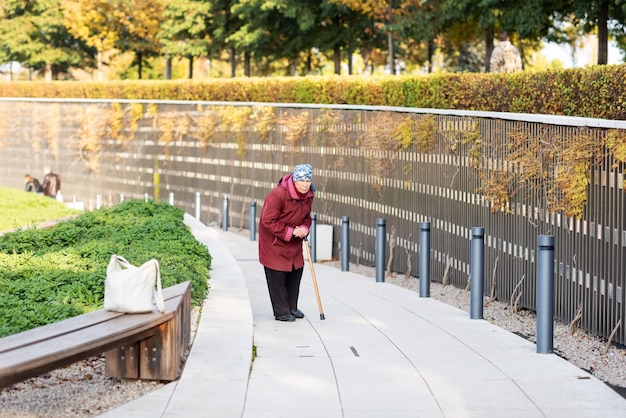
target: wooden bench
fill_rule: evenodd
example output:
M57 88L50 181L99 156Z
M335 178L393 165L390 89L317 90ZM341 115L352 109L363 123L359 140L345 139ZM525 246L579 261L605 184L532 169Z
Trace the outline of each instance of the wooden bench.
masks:
M191 337L191 321L190 316L191 292L190 281L163 289L166 311L141 314L128 314L112 312L103 309L5 337L0 339L0 389L21 381L70 364L88 357L105 353L105 368L107 377L127 378L171 381L177 379L182 359Z

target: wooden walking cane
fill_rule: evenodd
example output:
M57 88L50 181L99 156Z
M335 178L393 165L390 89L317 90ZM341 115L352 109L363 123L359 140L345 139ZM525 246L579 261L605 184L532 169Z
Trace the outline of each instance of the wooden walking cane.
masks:
M317 301L318 306L320 314L320 320L324 320L325 318L318 289L316 277L311 256L311 253L308 239L305 239L305 246L307 253L308 258L311 271L312 279L316 295Z

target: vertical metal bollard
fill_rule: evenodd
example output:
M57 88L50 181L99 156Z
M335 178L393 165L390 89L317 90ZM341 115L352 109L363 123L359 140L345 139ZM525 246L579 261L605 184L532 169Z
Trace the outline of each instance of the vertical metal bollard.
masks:
M550 235L540 235L537 242L538 246L537 255L537 293L536 297L537 313L537 353L553 353L554 296L554 236Z
M96 209L100 209L101 207L101 196L102 195L98 194L96 196L96 201L95 205Z
M317 255L316 254L316 242L317 238L316 236L317 218L316 214L311 214L312 223L311 225L309 242L311 249L311 258L310 262L315 263L316 263L316 259Z
M255 242L256 238L256 202L254 201L250 203L250 217L249 222L250 236L250 240Z
M147 193L144 193L144 200L146 203L147 201L148 203L149 197Z
M223 198L222 220L222 230L227 232L228 228L228 208L229 204L227 195L224 195Z
M375 257L376 282L385 282L385 255L386 233L386 220L383 218L377 218L376 223L376 234Z
M200 220L201 208L201 197L200 192L196 192L195 195L195 218L198 220Z
M484 282L484 227L473 227L471 231L471 237L470 276L470 290L471 294L470 315L470 319L483 319L483 304Z
M420 242L419 267L420 289L420 297L430 297L430 222L422 222L420 225Z
M124 201L124 194L120 194L120 203L123 203Z
M349 216L343 216L342 219L341 242L341 267L342 271L349 271L349 256L350 252L349 233Z
M174 194L175 193L171 192L169 194L169 204L173 206L174 204Z

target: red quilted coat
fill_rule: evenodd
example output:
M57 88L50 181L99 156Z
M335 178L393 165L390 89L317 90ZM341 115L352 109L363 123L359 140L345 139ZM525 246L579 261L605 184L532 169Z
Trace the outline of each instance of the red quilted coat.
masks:
M279 181L277 186L272 189L265 198L259 221L259 261L263 266L279 271L292 271L293 267L297 269L304 266L304 260L302 252L302 239L292 236L295 227L303 227L309 230L312 222L310 215L315 191L313 185L304 197L298 193L292 179L292 174L287 174Z

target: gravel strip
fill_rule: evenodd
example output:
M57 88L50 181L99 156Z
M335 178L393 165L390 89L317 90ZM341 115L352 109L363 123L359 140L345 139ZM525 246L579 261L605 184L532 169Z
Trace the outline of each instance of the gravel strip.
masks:
M0 418L11 418L94 417L116 408L165 385L166 384L158 381L122 379L105 377L105 361L103 355L77 362L67 367L58 369L38 377L29 379L0 391ZM198 306L191 311L192 341L195 336L200 310ZM184 362L189 352L191 345L185 354Z

